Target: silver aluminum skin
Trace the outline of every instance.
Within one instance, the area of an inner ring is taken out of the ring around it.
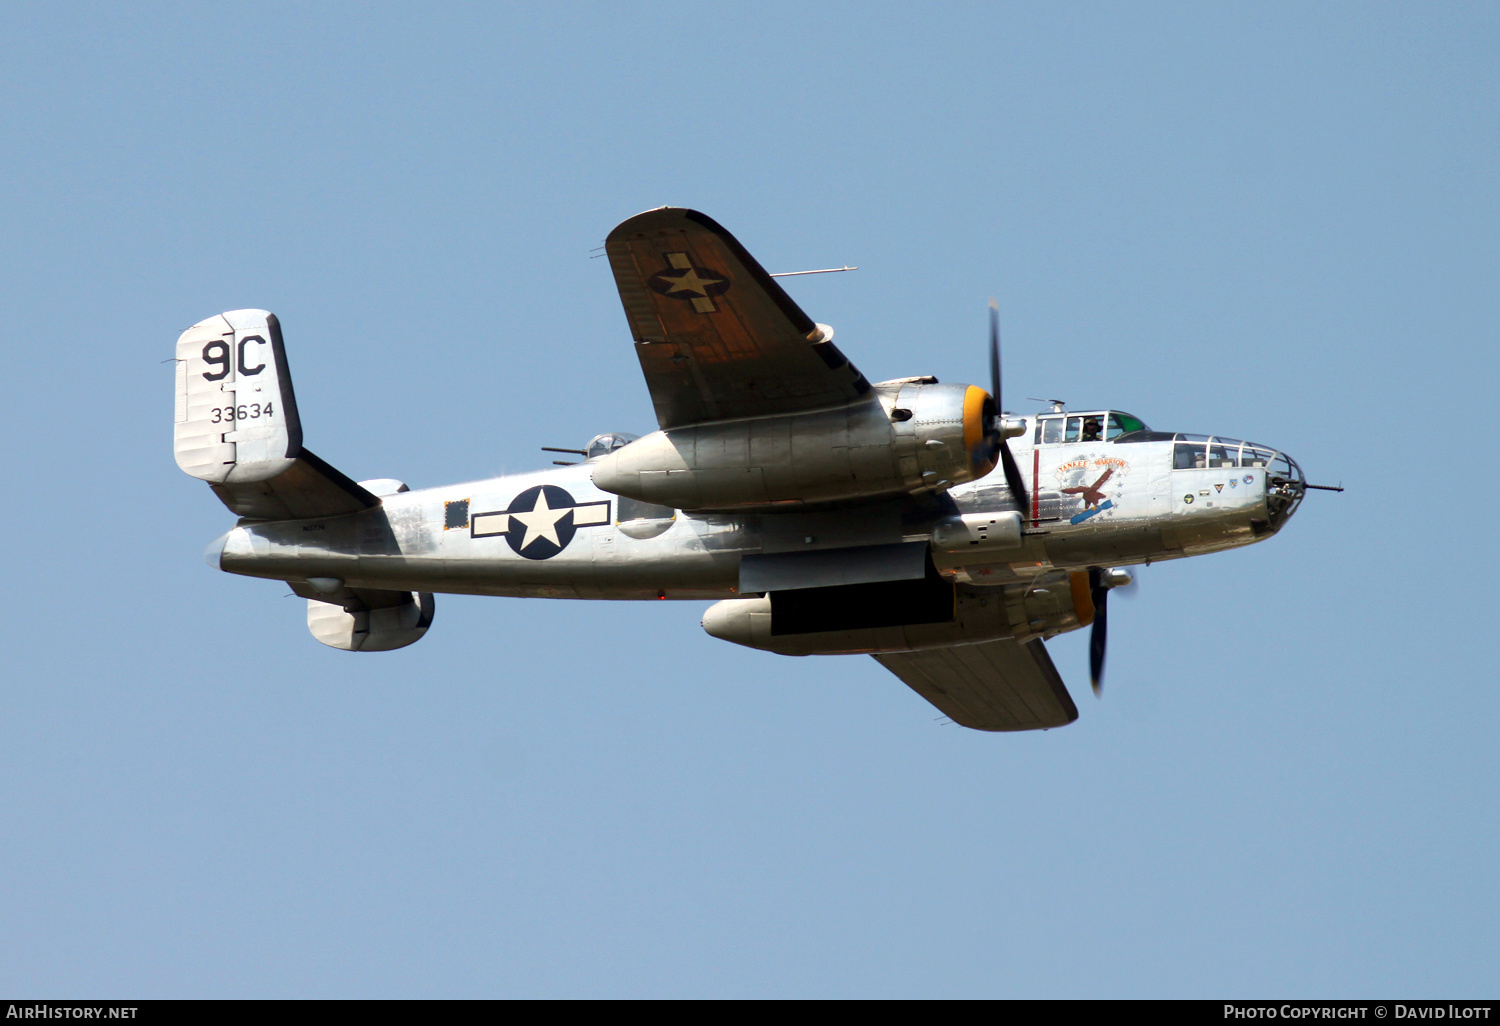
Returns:
[[[921,376],[870,384],[833,343],[833,328],[811,321],[722,226],[695,211],[663,207],[625,220],[605,243],[660,428],[644,437],[602,434],[578,451],[580,463],[415,491],[393,478],[354,483],[305,448],[279,321],[266,310],[228,311],[187,328],[177,343],[174,454],[183,472],[205,481],[240,521],[205,553],[210,565],[234,574],[285,581],[308,602],[308,630],[326,646],[364,652],[404,647],[423,637],[433,619],[434,593],[570,599],[714,601],[702,624],[713,637],[786,655],[868,653],[957,722],[984,730],[1043,729],[1071,722],[1078,714],[1041,641],[1093,622],[1104,591],[1130,579],[1118,568],[1253,545],[1280,531],[1308,487],[1296,462],[1280,451],[1230,438],[1158,432],[1119,410],[1067,411],[1060,403],[1031,417],[1001,416],[985,389]],[[1016,495],[996,467],[1004,438],[1027,494]],[[824,602],[848,604],[849,616],[820,619]]]

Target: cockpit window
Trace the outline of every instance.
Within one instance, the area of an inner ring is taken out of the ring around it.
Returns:
[[[1132,415],[1115,411],[1094,412],[1037,418],[1033,440],[1035,444],[1048,444],[1105,441],[1112,441],[1125,435],[1148,430],[1143,422]],[[1171,438],[1172,434],[1166,434],[1163,438]]]
[[[1204,443],[1190,443],[1178,441],[1174,446],[1174,457],[1173,468],[1177,470],[1203,468],[1207,466],[1207,457]]]
[[[1266,467],[1275,454],[1274,450],[1247,442],[1242,452],[1241,465],[1245,467]]]
[[[1208,466],[1212,468],[1227,467],[1231,468],[1240,466],[1240,455],[1242,442],[1237,439],[1215,437],[1209,447]]]
[[[1266,468],[1274,458],[1279,463],[1283,458],[1275,450],[1230,438],[1216,437],[1207,440],[1206,436],[1178,434],[1174,449],[1173,469],[1230,468]]]

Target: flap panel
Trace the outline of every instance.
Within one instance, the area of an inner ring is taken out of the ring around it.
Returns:
[[[926,574],[926,542],[907,543],[809,551],[746,555],[742,559],[740,571],[740,594],[838,586],[902,580],[921,580]]]

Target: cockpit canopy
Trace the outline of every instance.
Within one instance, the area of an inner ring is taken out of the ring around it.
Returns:
[[[612,432],[595,436],[586,447],[586,459],[594,459],[606,455],[638,439],[637,435],[621,432]]]
[[[1069,412],[1038,415],[1034,433],[1034,443],[1041,444],[1105,441],[1123,444],[1143,442],[1173,442],[1173,469],[1267,468],[1274,479],[1300,487],[1303,478],[1300,469],[1288,456],[1270,447],[1227,437],[1150,430],[1140,419],[1124,412],[1106,410],[1080,413]]]
[[[1150,430],[1139,418],[1124,412],[1106,410],[1093,412],[1048,414],[1038,416],[1034,434],[1034,444],[1042,444],[1087,441],[1113,441],[1125,435]]]
[[[1299,496],[1305,483],[1301,469],[1288,455],[1266,446],[1227,437],[1184,433],[1178,433],[1173,436],[1173,470],[1190,470],[1240,468],[1267,469],[1272,486],[1289,488]]]
[[[1208,436],[1199,434],[1177,433],[1174,437],[1173,469],[1208,469],[1241,467],[1264,468],[1274,465],[1285,477],[1291,479],[1293,465],[1289,459],[1272,448],[1221,436]]]

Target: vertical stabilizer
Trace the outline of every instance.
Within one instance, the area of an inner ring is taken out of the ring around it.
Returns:
[[[302,432],[278,319],[265,310],[236,310],[198,322],[178,337],[173,452],[181,470],[210,484],[225,505],[240,516],[262,519],[290,519],[350,513],[380,505],[379,499],[302,447]]]
[[[263,310],[230,311],[200,322],[182,334],[177,343],[177,384],[174,450],[178,464],[187,474],[212,483],[263,480],[284,472],[301,449],[301,429],[279,325],[275,315]]]

